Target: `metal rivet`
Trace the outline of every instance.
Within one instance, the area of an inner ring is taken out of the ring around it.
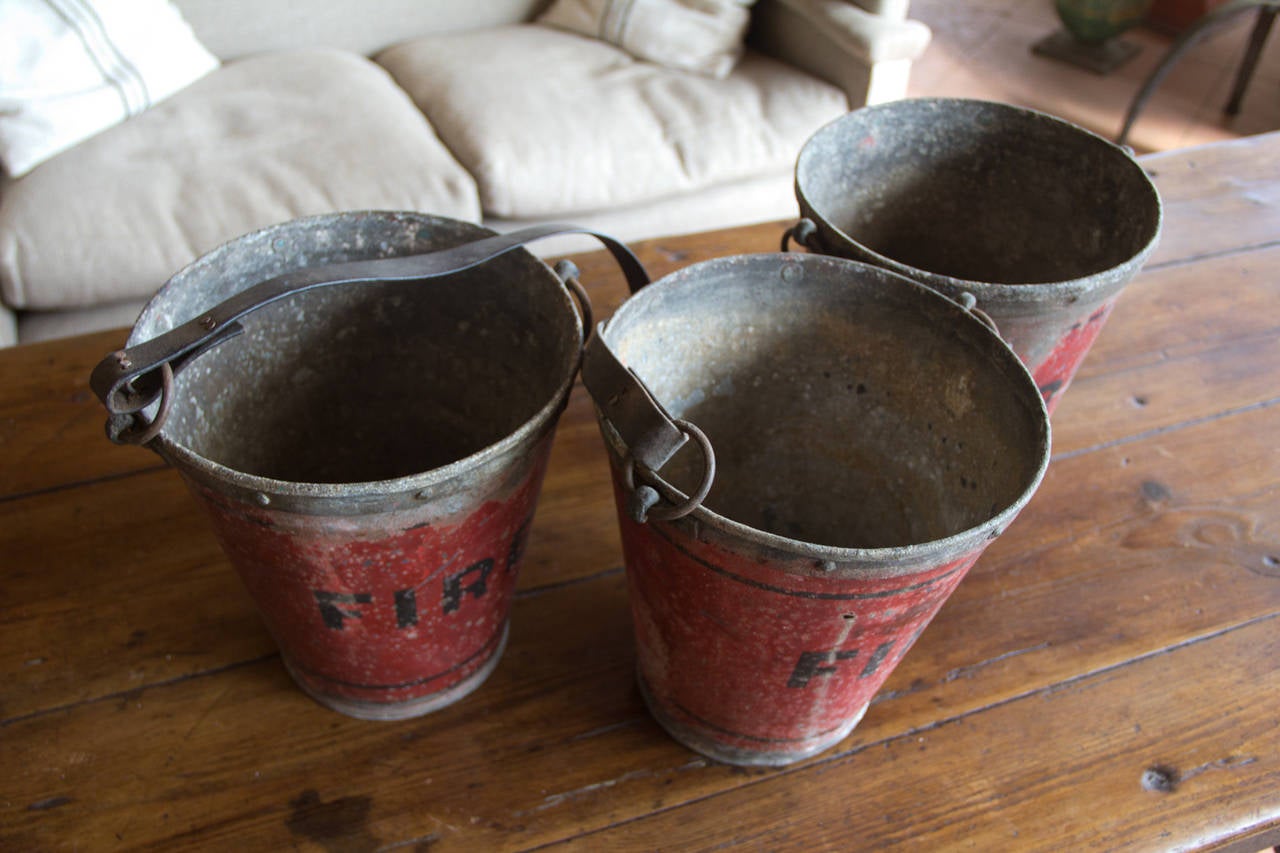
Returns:
[[[200,326],[207,330],[212,330],[217,326],[217,322],[215,318],[211,316],[206,316],[200,320]]]
[[[641,485],[632,493],[628,506],[628,512],[631,518],[637,523],[642,524],[646,522],[649,512],[661,499],[657,491],[648,485]]]
[[[825,560],[820,563],[820,567],[823,571],[828,572],[834,571],[838,568],[838,564],[834,561],[830,560]]]
[[[254,495],[255,500],[259,505],[266,506],[270,504],[271,500],[270,496],[261,492],[259,492]]]

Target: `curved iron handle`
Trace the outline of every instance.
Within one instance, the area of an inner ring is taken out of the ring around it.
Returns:
[[[94,368],[89,385],[112,415],[128,415],[142,410],[161,396],[164,383],[162,368],[167,364],[175,375],[201,354],[243,332],[239,319],[273,302],[311,289],[342,284],[427,279],[464,271],[533,241],[549,236],[580,233],[596,237],[612,253],[624,274],[633,293],[649,282],[647,271],[627,246],[611,237],[574,225],[555,224],[536,226],[428,253],[307,267],[262,281],[240,292],[200,316],[144,342],[108,355]],[[591,331],[584,326],[584,337]]]
[[[800,219],[791,227],[785,231],[781,239],[780,251],[785,253],[791,251],[789,244],[792,240],[811,251],[816,251],[809,243],[817,231],[817,225],[810,219],[806,217]]]

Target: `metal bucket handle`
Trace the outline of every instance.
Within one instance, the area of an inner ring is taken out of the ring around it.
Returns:
[[[316,288],[344,284],[415,280],[440,277],[470,269],[537,239],[564,234],[585,234],[595,237],[611,252],[624,274],[633,294],[650,281],[646,269],[626,245],[606,235],[574,225],[551,224],[528,228],[477,240],[434,252],[306,267],[256,283],[195,318],[151,339],[108,355],[92,371],[89,383],[110,414],[107,427],[109,437],[118,443],[146,444],[160,432],[171,404],[173,377],[197,357],[245,331],[238,320],[271,303]],[[592,323],[589,299],[576,280],[577,270],[571,265],[558,267],[557,274],[579,302],[582,312],[584,336],[590,335]],[[140,413],[159,398],[161,402],[155,418],[148,423]]]
[[[628,449],[623,474],[625,484],[630,490],[628,513],[639,524],[651,518],[664,521],[675,520],[691,513],[701,505],[709,492],[715,476],[716,465],[713,447],[704,432],[689,421],[672,417],[654,397],[641,379],[620,361],[598,331],[592,336],[584,348],[581,372],[583,383],[605,418],[618,433]],[[697,442],[704,456],[704,472],[701,482],[692,494],[675,503],[677,492],[657,473],[691,437]],[[670,505],[657,505],[664,497],[674,502]],[[646,481],[637,486],[637,474]]]

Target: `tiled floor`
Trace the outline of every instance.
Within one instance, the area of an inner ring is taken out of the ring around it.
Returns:
[[[1051,0],[912,0],[910,14],[933,29],[933,40],[924,57],[913,66],[909,96],[957,96],[999,100],[1053,113],[1113,139],[1119,131],[1132,98],[1173,42],[1173,37],[1145,28],[1133,28],[1123,37],[1143,47],[1140,54],[1123,67],[1104,77],[1031,52],[1034,43],[1060,26]],[[1280,26],[1276,27],[1266,45],[1239,115],[1231,119],[1222,113],[1255,16],[1243,14],[1193,47],[1177,64],[1143,109],[1130,135],[1129,144],[1139,153],[1180,147],[1280,129]]]

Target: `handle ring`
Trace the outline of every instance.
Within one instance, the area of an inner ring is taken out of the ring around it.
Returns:
[[[165,362],[160,365],[162,388],[159,406],[155,418],[147,423],[140,412],[130,415],[132,425],[114,434],[111,440],[122,444],[145,445],[159,434],[166,422],[171,410],[174,394],[174,372],[169,362]]]
[[[580,272],[577,266],[571,261],[566,259],[557,262],[553,270],[578,303],[583,342],[591,335],[594,325],[593,312],[590,298],[579,279]]]
[[[702,480],[697,488],[686,500],[671,506],[653,506],[647,509],[647,517],[638,519],[643,523],[648,517],[661,521],[673,521],[688,515],[701,506],[708,494],[714,481],[716,469],[715,455],[710,440],[701,429],[689,421],[677,418],[672,421],[684,433],[695,440],[702,452],[704,460],[704,471]],[[636,491],[636,474],[656,485],[668,486],[654,471],[638,463],[629,452],[623,463],[623,477],[628,490]]]
[[[812,220],[806,217],[799,220],[790,228],[784,231],[781,241],[780,250],[784,253],[790,252],[789,243],[793,240],[798,244],[813,252],[810,242],[817,231],[817,226]]]

